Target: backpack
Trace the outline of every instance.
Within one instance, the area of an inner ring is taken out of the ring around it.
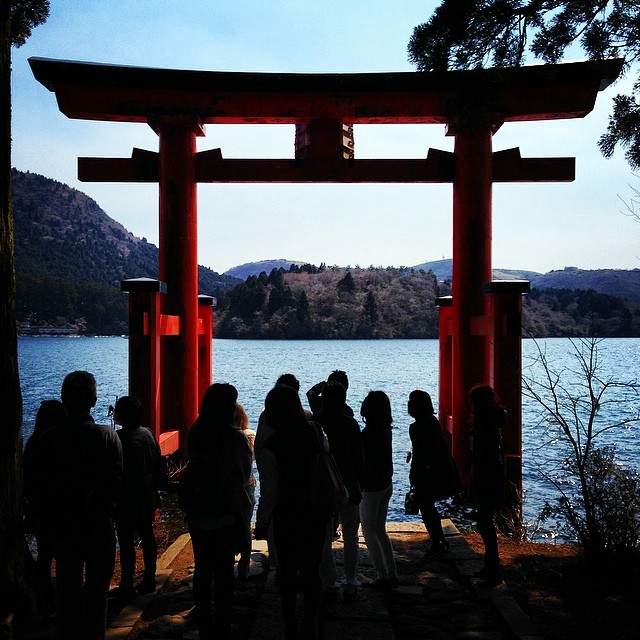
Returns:
[[[337,512],[347,502],[349,495],[344,484],[333,455],[325,449],[321,434],[321,429],[316,423],[310,422],[314,436],[315,451],[310,462],[310,472],[309,503],[312,508],[319,511]]]

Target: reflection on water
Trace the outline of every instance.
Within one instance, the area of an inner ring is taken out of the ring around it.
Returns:
[[[351,381],[347,399],[359,418],[359,405],[371,389],[383,389],[391,398],[394,421],[394,495],[390,507],[390,521],[404,520],[403,497],[408,485],[408,466],[405,461],[406,452],[410,449],[406,403],[411,389],[426,389],[437,403],[438,342],[434,340],[324,341],[266,341],[214,340],[214,376],[216,380],[230,382],[238,388],[240,401],[244,406],[255,429],[265,395],[282,372],[292,372],[300,379],[303,399],[304,392],[337,368],[346,370]],[[98,423],[109,424],[107,409],[117,396],[127,393],[127,339],[120,337],[85,338],[43,337],[21,337],[19,341],[20,372],[24,406],[24,437],[31,433],[36,412],[41,400],[58,397],[64,374],[76,369],[90,370],[97,378],[100,396],[94,414]],[[523,407],[523,484],[526,492],[524,506],[526,520],[533,520],[545,501],[556,494],[539,472],[552,469],[565,456],[562,441],[553,441],[540,419],[538,406],[524,398]],[[640,361],[640,339],[608,339],[600,345],[601,373],[605,376],[627,381],[636,375],[636,363]],[[638,425],[607,432],[603,441],[616,445],[620,462],[628,466],[637,466],[639,458]],[[576,366],[570,341],[564,339],[538,340],[554,370],[564,370],[564,378],[569,385]],[[603,408],[602,420],[618,420],[637,411],[639,401],[635,395]],[[540,375],[539,367],[528,368],[537,353],[534,341],[524,340],[525,375]]]

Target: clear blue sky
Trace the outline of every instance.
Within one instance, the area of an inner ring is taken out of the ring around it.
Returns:
[[[157,151],[158,139],[146,125],[89,122],[68,119],[58,111],[54,96],[34,80],[26,59],[31,56],[156,67],[234,71],[293,72],[359,72],[412,71],[405,51],[414,26],[427,20],[437,3],[423,0],[384,2],[376,0],[120,0],[52,0],[49,21],[36,29],[26,45],[13,51],[13,165],[64,182],[92,196],[109,215],[137,235],[157,244],[157,187],[153,185],[80,183],[76,177],[77,156],[128,157],[134,146]],[[279,258],[342,265],[412,265],[451,256],[451,185],[199,185],[199,262],[221,272],[240,263],[262,259]],[[519,146],[524,157],[576,156],[578,177],[575,183],[498,185],[494,187],[493,266],[545,272],[571,265],[583,268],[640,268],[640,224],[623,214],[625,201],[632,197],[631,187],[640,188],[640,178],[632,174],[619,151],[613,160],[602,159],[595,143],[607,124],[613,94],[629,90],[631,80],[600,94],[596,109],[586,119],[561,122],[507,124],[494,136],[494,150]],[[445,137],[444,126],[368,126],[355,127],[355,146],[357,158],[424,158],[429,147],[452,150],[452,139]],[[293,156],[293,126],[207,126],[207,136],[198,140],[199,150],[221,147],[225,157],[285,158]]]

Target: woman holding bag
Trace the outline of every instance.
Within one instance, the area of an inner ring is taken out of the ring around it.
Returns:
[[[370,391],[361,405],[360,413],[365,423],[362,437],[365,464],[361,483],[363,496],[360,506],[360,519],[367,547],[376,569],[377,579],[362,586],[384,590],[397,588],[399,584],[392,543],[386,531],[386,522],[389,502],[393,493],[392,430],[392,416],[389,398],[383,391]]]

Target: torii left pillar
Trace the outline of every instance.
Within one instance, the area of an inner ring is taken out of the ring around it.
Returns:
[[[183,432],[182,442],[186,442],[186,435],[198,414],[198,272],[197,249],[197,192],[195,174],[196,137],[205,135],[202,125],[192,118],[172,117],[153,121],[149,123],[159,136],[159,279],[167,284],[165,313],[180,317],[179,335],[163,340],[162,364],[162,387],[164,414],[164,423],[178,425]],[[181,375],[171,375],[178,370]]]
[[[198,295],[196,146],[196,137],[204,135],[204,128],[200,121],[191,117],[172,116],[151,119],[147,122],[159,136],[159,152],[138,152],[131,161],[146,181],[157,181],[159,185],[159,247],[158,280],[138,279],[122,281],[122,290],[129,292],[130,337],[129,348],[129,392],[138,397],[143,404],[145,423],[151,427],[165,454],[172,453],[187,442],[186,436],[197,415],[201,399],[212,380],[212,315],[213,297]],[[114,179],[112,169],[97,170],[101,179]]]

